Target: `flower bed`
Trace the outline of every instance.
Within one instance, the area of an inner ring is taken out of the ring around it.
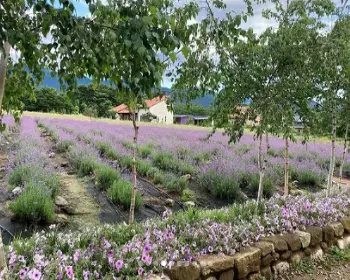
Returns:
[[[29,239],[19,239],[13,242],[8,251],[9,277],[24,279],[126,279],[142,278],[150,274],[171,268],[180,260],[185,261],[193,261],[204,255],[213,254],[224,255],[235,255],[262,238],[270,235],[290,232],[297,229],[302,230],[309,226],[323,226],[336,221],[349,214],[350,204],[350,189],[345,189],[334,197],[326,198],[323,192],[310,196],[289,197],[285,199],[276,196],[263,204],[258,215],[254,215],[254,203],[235,204],[230,207],[217,210],[200,210],[192,209],[174,214],[167,213],[162,220],[153,219],[132,226],[124,225],[106,225],[86,229],[82,232],[61,232],[56,228],[52,228],[47,232],[39,232]]]

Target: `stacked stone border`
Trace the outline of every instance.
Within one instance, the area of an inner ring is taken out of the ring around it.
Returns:
[[[271,236],[263,238],[251,246],[232,256],[220,255],[210,255],[202,256],[194,262],[179,262],[171,269],[164,270],[165,277],[161,277],[157,275],[153,275],[150,279],[155,280],[161,279],[180,280],[247,280],[276,279],[288,272],[292,264],[296,264],[306,258],[313,260],[322,259],[325,252],[332,246],[336,246],[344,250],[350,243],[350,218],[346,217],[341,219],[339,222],[335,222],[323,227],[309,227],[304,231],[296,231],[292,233]]]

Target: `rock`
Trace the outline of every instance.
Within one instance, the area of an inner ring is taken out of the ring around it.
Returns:
[[[49,153],[49,158],[54,158],[55,157],[55,153],[54,152],[50,152],[52,153]]]
[[[307,232],[300,231],[296,231],[295,234],[298,235],[299,238],[301,242],[302,246],[302,248],[306,248],[309,247],[311,239],[311,234]]]
[[[231,269],[233,269],[235,260],[235,257],[222,255],[205,255],[207,256],[202,256],[198,258],[198,262],[200,266],[201,270],[201,275],[206,276],[207,276],[212,273],[215,273],[225,271]]]
[[[280,254],[279,254],[275,252],[272,254],[272,256],[275,262],[276,261],[280,259]]]
[[[6,169],[6,167],[2,166],[0,168],[0,172],[7,170]]]
[[[257,272],[259,271],[261,262],[260,260],[261,256],[261,252],[259,248],[250,247],[235,255],[235,264],[234,262],[235,270],[235,278],[239,279],[243,279],[247,277],[250,273]]]
[[[172,199],[166,199],[165,202],[166,206],[173,208],[174,206],[174,200]]]
[[[64,161],[62,162],[61,162],[60,166],[63,167],[68,167],[69,165],[68,161]]]
[[[269,266],[274,260],[273,256],[270,254],[267,255],[261,259],[261,266],[264,267]]]
[[[327,243],[325,242],[321,242],[320,247],[321,245],[322,250],[326,250],[328,247]]]
[[[298,235],[296,234],[284,234],[286,235],[282,235],[282,238],[287,242],[289,249],[289,250],[293,251],[297,251],[301,249],[302,246],[301,241]]]
[[[278,252],[283,252],[288,250],[288,246],[286,241],[280,236],[274,235],[276,236],[271,236],[263,238],[262,240],[265,241],[271,242],[274,246],[275,251]]]
[[[266,267],[266,268],[261,269],[260,274],[261,272],[262,277],[264,277],[264,279],[268,280],[272,279],[273,275],[272,274],[271,268],[270,267]]]
[[[22,188],[20,187],[15,187],[12,191],[12,195],[16,197],[20,195],[22,192]]]
[[[206,278],[206,280],[217,280],[217,278],[213,276],[209,276],[211,277]]]
[[[220,280],[233,280],[234,278],[234,270],[232,269],[229,270],[220,274],[219,279]]]
[[[153,274],[149,276],[148,280],[162,280],[162,278],[158,275]]]
[[[302,252],[295,252],[290,258],[290,262],[293,264],[297,264],[301,262],[304,256],[304,253]]]
[[[60,196],[57,196],[55,199],[55,204],[60,207],[64,207],[69,205],[69,202],[68,204],[67,200]]]
[[[259,248],[261,251],[262,258],[263,257],[274,252],[274,248],[273,243],[269,242],[261,241],[254,244],[254,247]]]
[[[180,177],[187,179],[186,180],[188,181],[192,179],[192,178],[191,174],[187,174]]]
[[[334,233],[337,238],[338,236],[338,238],[343,236],[344,232],[344,228],[342,224],[343,223],[338,222],[330,224],[330,228],[331,226],[334,230]]]
[[[311,250],[311,253],[310,258],[313,260],[321,260],[323,257],[323,252],[320,246],[318,245],[317,247]]]
[[[192,280],[196,280],[200,278],[200,267],[198,263],[194,262],[190,262],[178,261],[176,265],[170,269],[164,269],[165,274],[172,280],[180,280],[185,279]]]
[[[309,248],[305,248],[304,252],[305,254],[305,256],[310,256],[311,254],[311,249]]]
[[[346,217],[345,217],[340,220],[340,221],[344,228],[346,233],[350,233],[350,218]]]
[[[338,239],[337,241],[337,244],[336,244],[339,248],[339,249],[343,250],[347,248],[350,244],[350,235],[348,235],[344,236],[342,239]]]
[[[311,234],[311,237],[310,246],[314,247],[318,245],[322,242],[323,237],[323,233],[322,228],[318,227],[310,227],[305,231]]]
[[[327,244],[331,245],[332,244],[334,239],[335,239],[335,233],[334,228],[329,225],[328,225],[323,228],[323,241]]]
[[[278,275],[282,275],[288,272],[290,268],[290,266],[288,262],[283,261],[276,263],[273,267],[272,265],[272,270],[274,275],[276,276]]]
[[[292,255],[293,254],[292,251],[287,251],[283,253],[280,258],[282,259],[280,260],[288,260]]]
[[[55,222],[60,224],[64,224],[68,222],[68,217],[64,214],[56,214],[56,217]]]
[[[254,274],[250,274],[248,277],[248,280],[261,280],[261,274],[259,273],[252,273]]]
[[[184,202],[184,205],[189,208],[194,207],[195,207],[195,202],[191,201],[188,201]]]

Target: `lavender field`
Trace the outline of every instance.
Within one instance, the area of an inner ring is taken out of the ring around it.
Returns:
[[[201,130],[194,130],[172,127],[163,127],[141,126],[139,134],[139,174],[144,177],[150,177],[161,185],[173,178],[178,178],[189,173],[193,177],[198,187],[202,187],[219,198],[232,200],[240,198],[240,190],[248,195],[255,196],[257,189],[258,172],[257,159],[257,143],[252,135],[244,135],[236,145],[228,144],[228,138],[217,132],[208,142],[206,138],[209,131]],[[64,119],[41,119],[40,121],[57,132],[58,141],[68,140],[74,142],[78,149],[87,145],[91,151],[91,155],[97,158],[96,153],[102,149],[110,149],[110,156],[105,151],[104,158],[118,159],[120,164],[127,166],[130,162],[133,134],[133,130],[131,126],[123,124],[115,124],[93,121],[84,121]],[[330,145],[326,143],[309,143],[305,145],[298,143],[292,143],[290,147],[290,160],[292,181],[297,180],[300,187],[322,187],[326,179],[329,163]],[[266,182],[266,194],[271,196],[275,188],[283,184],[284,144],[283,140],[275,137],[270,137],[270,149],[267,155]],[[340,161],[342,147],[336,146],[336,162]],[[169,190],[183,191],[185,187],[168,185]],[[345,160],[346,165],[350,163],[350,154],[347,154]]]
[[[216,208],[225,204],[230,206],[211,210],[189,209],[172,214],[170,208],[160,215],[139,216],[140,220],[149,217],[153,218],[134,225],[110,224],[91,226],[67,231],[56,217],[62,214],[63,205],[57,198],[65,195],[62,183],[62,173],[72,173],[72,177],[83,178],[117,207],[112,213],[119,218],[129,208],[132,184],[130,177],[133,129],[128,124],[58,118],[23,116],[17,132],[5,132],[14,136],[9,152],[6,172],[10,189],[20,188],[21,192],[10,202],[9,208],[18,220],[33,223],[51,224],[47,232],[36,233],[28,239],[16,239],[8,249],[9,277],[24,279],[44,279],[52,277],[60,279],[105,279],[109,277],[121,277],[120,279],[141,279],[152,273],[171,267],[179,260],[191,261],[201,255],[216,253],[232,255],[261,238],[273,234],[287,232],[313,225],[324,225],[348,214],[350,202],[348,187],[329,198],[322,189],[326,178],[329,154],[329,143],[290,144],[291,178],[298,181],[297,187],[319,192],[312,195],[289,196],[282,199],[279,195],[279,186],[283,184],[283,140],[270,137],[271,148],[267,156],[267,178],[264,185],[266,197],[273,197],[264,201],[257,214],[255,202],[247,199],[255,197],[257,190],[257,143],[252,135],[245,135],[238,144],[228,144],[228,138],[218,133],[206,141],[208,131],[171,127],[141,126],[137,165],[139,180],[136,202],[137,212],[144,212],[153,202],[153,210],[170,197],[180,205],[189,200],[200,206]],[[344,174],[349,177],[350,157],[347,153]],[[202,205],[201,200],[205,196],[213,201],[211,205]],[[15,124],[9,116],[6,120],[9,129]],[[338,162],[343,147],[336,148]],[[174,211],[181,210],[176,205],[172,205]],[[57,262],[58,266],[49,266],[52,261]],[[79,219],[85,220],[85,215],[78,215]],[[85,201],[91,209],[91,202]],[[71,217],[78,213],[70,213]]]

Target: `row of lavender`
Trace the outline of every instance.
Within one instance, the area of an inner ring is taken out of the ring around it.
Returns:
[[[227,145],[227,137],[217,133],[209,141],[205,140],[208,132],[203,130],[189,130],[163,127],[141,126],[139,134],[140,141],[139,152],[143,161],[165,172],[171,172],[181,176],[185,174],[196,175],[198,183],[218,196],[228,198],[237,198],[240,189],[255,196],[258,185],[257,146],[252,135],[244,135],[240,142],[234,145]],[[290,148],[291,179],[305,185],[320,186],[324,184],[329,164],[329,145],[325,143],[309,143],[305,145],[298,143],[291,143]],[[130,150],[132,146],[131,142],[133,135],[132,127],[125,125],[118,125],[102,122],[93,121],[89,122],[85,121],[62,119],[53,119],[49,122],[55,126],[64,128],[80,135],[82,139],[92,138],[96,141],[107,143],[112,146],[119,156],[124,157],[131,156]],[[275,186],[283,184],[283,166],[284,162],[283,155],[283,142],[280,138],[270,137],[270,149],[267,155],[267,164],[265,184],[265,191],[271,195]],[[345,160],[345,173],[350,173],[350,154],[347,154]],[[340,160],[342,147],[336,146],[336,157]]]
[[[45,148],[45,143],[41,137],[34,118],[26,117],[22,117],[20,125],[20,132],[12,144],[12,148],[9,154],[8,168],[9,178],[9,189],[16,189],[15,194],[19,195],[14,202],[9,205],[16,218],[20,220],[36,222],[45,221],[54,221],[54,199],[58,192],[60,183],[58,178],[54,171],[50,168],[47,151]]]
[[[311,196],[281,198],[277,196],[263,203],[257,216],[254,201],[243,204],[235,204],[230,207],[217,210],[189,210],[175,214],[168,213],[162,220],[156,219],[133,225],[105,225],[98,227],[89,228],[81,232],[60,232],[55,229],[45,233],[38,233],[29,240],[17,240],[9,247],[8,258],[9,270],[8,275],[10,279],[135,279],[140,279],[151,273],[160,272],[165,268],[171,268],[178,260],[191,261],[202,255],[211,254],[223,254],[232,255],[266,236],[292,231],[297,229],[302,230],[309,226],[322,226],[338,220],[342,217],[349,215],[350,199],[350,189],[345,189],[336,196],[327,199],[324,192]]]
[[[79,141],[77,135],[71,130],[58,127],[53,125],[50,121],[37,119],[38,126],[42,128],[48,136],[49,135],[55,144],[57,152],[61,153],[65,152],[70,162],[71,167],[76,171],[79,176],[89,176],[93,175],[96,186],[107,193],[112,202],[119,204],[126,208],[130,207],[132,187],[131,182],[122,178],[121,175],[115,167],[110,165],[108,161],[100,156],[98,151],[92,144],[85,141]],[[136,208],[140,207],[142,203],[142,199],[139,193],[136,197]]]

